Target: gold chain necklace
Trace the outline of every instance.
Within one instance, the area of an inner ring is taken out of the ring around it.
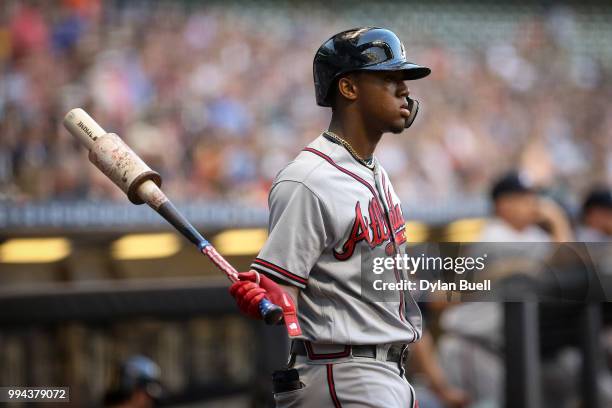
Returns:
[[[330,130],[326,130],[324,133],[326,134],[339,144],[345,147],[354,158],[359,162],[370,169],[374,169],[374,163],[373,159],[366,160],[361,157],[348,142]]]

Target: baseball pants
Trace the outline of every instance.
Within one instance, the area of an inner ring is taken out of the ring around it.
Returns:
[[[418,408],[413,388],[401,373],[396,363],[384,361],[363,357],[349,357],[341,359],[322,361],[312,361],[304,356],[297,356],[294,366],[297,370],[304,387],[300,389],[274,394],[277,408],[315,407],[354,408]]]

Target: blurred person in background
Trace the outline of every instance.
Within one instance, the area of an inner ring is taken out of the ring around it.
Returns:
[[[580,225],[577,226],[577,240],[586,243],[601,243],[598,245],[589,245],[589,252],[598,254],[600,267],[604,274],[603,279],[610,279],[609,273],[612,269],[612,255],[608,244],[600,244],[612,242],[612,193],[609,188],[603,187],[598,187],[592,189],[586,196],[583,202],[580,220]],[[603,326],[602,343],[605,359],[605,366],[612,374],[612,303],[603,303]],[[609,381],[606,395],[612,400],[612,381]]]
[[[584,242],[608,242],[612,241],[612,192],[607,188],[595,188],[586,197],[582,206],[581,220],[581,224],[577,229],[577,240]]]
[[[418,373],[422,374],[422,378],[415,379],[415,388],[419,397],[419,408],[462,408],[470,406],[470,399],[467,393],[449,382],[445,373],[440,364],[433,336],[429,330],[424,329],[422,338],[412,346],[410,356],[415,365],[414,370]],[[427,304],[422,303],[420,306],[424,316],[424,321],[427,321]],[[426,383],[421,385],[422,380]]]
[[[552,200],[541,197],[537,192],[535,187],[526,176],[516,171],[512,171],[499,179],[494,185],[491,192],[494,212],[494,217],[488,221],[481,233],[479,242],[567,242],[572,240],[572,234],[570,224],[564,210]],[[541,228],[540,223],[548,228],[548,232]]]
[[[104,407],[121,408],[150,408],[154,407],[161,397],[163,391],[160,380],[161,374],[160,367],[152,360],[144,356],[138,355],[130,357],[121,364],[119,368],[115,384],[111,387],[105,396],[104,403]]]
[[[537,273],[540,263],[550,257],[551,242],[567,242],[573,239],[569,221],[563,209],[553,201],[542,197],[527,177],[516,171],[511,171],[500,178],[492,185],[491,198],[493,206],[493,216],[484,226],[477,241],[481,243],[477,248],[478,254],[487,253],[487,272],[499,276],[505,277],[520,273]],[[465,302],[445,309],[440,318],[440,326],[444,332],[439,341],[440,360],[451,384],[466,391],[476,407],[503,407],[504,377],[504,313],[500,303],[486,302]],[[559,392],[556,397],[566,398],[565,393]],[[528,249],[525,243],[530,243]]]

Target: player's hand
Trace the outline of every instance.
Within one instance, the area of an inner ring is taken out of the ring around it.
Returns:
[[[273,303],[279,306],[283,309],[283,313],[286,317],[290,315],[295,316],[296,310],[293,300],[279,285],[264,275],[254,271],[239,273],[240,280],[232,284],[229,289],[230,293],[235,299],[242,313],[254,319],[262,319],[259,309],[259,303],[265,296]]]
[[[264,297],[266,297],[267,293],[265,289],[261,287],[254,281],[246,279],[246,275],[251,273],[249,272],[244,272],[239,274],[240,280],[233,283],[229,288],[230,294],[234,297],[241,312],[246,315],[254,319],[262,319],[259,309],[259,304]]]

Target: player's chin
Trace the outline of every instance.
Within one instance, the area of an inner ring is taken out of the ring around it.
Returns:
[[[389,125],[388,130],[389,132],[394,134],[398,134],[402,133],[405,129],[406,120],[403,118],[399,119],[401,120],[394,121]]]

